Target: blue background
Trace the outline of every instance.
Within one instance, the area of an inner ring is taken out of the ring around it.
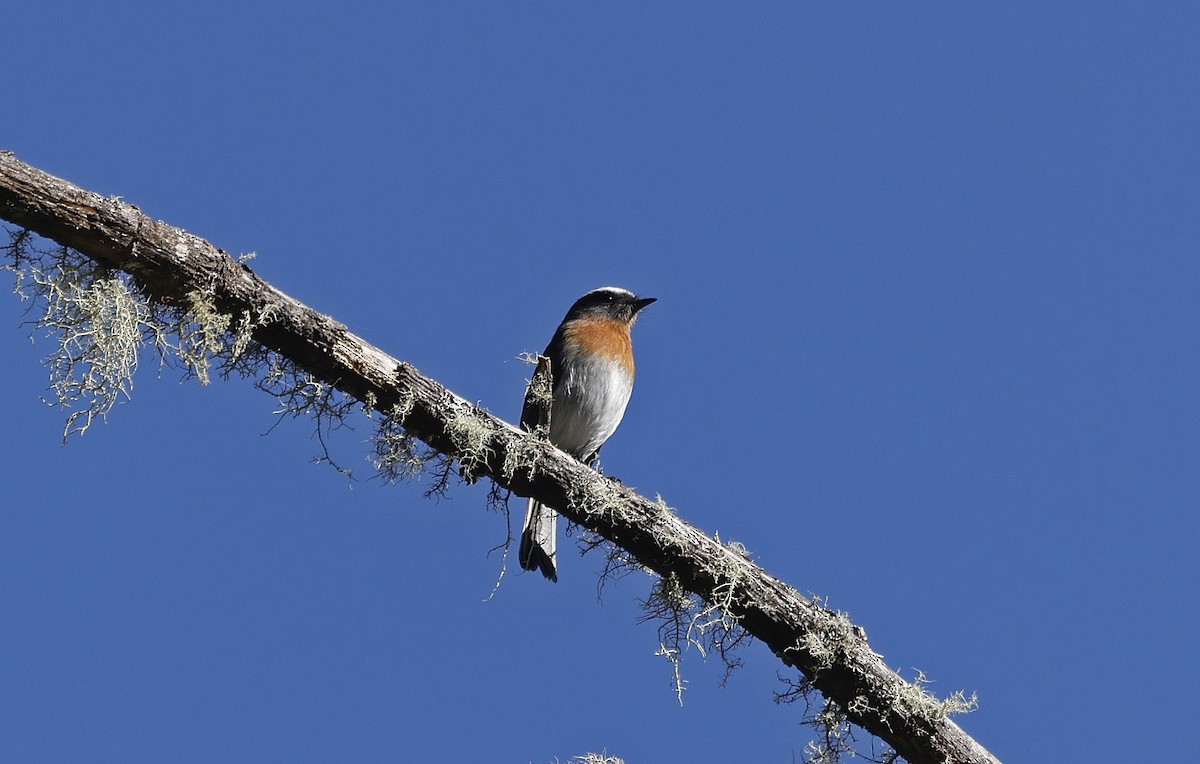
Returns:
[[[6,9],[0,148],[89,189],[123,198],[234,253],[258,252],[252,266],[274,284],[501,416],[516,419],[529,369],[514,356],[541,349],[572,300],[608,283],[660,298],[635,329],[640,378],[624,424],[605,449],[605,469],[708,531],[743,542],[771,573],[851,614],[892,667],[930,676],[934,692],[978,691],[980,709],[959,722],[1003,760],[1184,761],[1194,754],[1200,440],[1200,9],[1190,3],[658,4],[630,3],[47,3]],[[20,302],[0,300],[6,435],[0,442],[0,757],[7,761],[558,760],[603,748],[632,762],[749,760],[791,762],[810,738],[798,707],[773,704],[778,662],[757,643],[724,688],[718,662],[685,655],[686,703],[678,706],[653,626],[636,622],[650,579],[637,574],[595,595],[600,559],[564,549],[560,584],[510,572],[489,602],[507,526],[473,486],[427,501],[421,484],[386,487],[368,479],[366,420],[334,437],[335,456],[357,471],[354,484],[311,460],[320,450],[305,422],[274,423],[275,402],[246,383],[184,384],[146,357],[130,404],[61,449],[62,412],[43,407],[45,338],[30,346]]]

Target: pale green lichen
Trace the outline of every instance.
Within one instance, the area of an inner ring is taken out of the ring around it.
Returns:
[[[511,480],[520,469],[528,470],[530,477],[536,475],[541,457],[542,451],[546,446],[546,441],[542,435],[523,431],[517,439],[515,446],[510,446],[505,453],[501,468],[501,476],[506,480]]]
[[[803,654],[807,654],[811,661],[809,669],[817,673],[829,669],[845,657],[845,655],[857,645],[860,639],[852,622],[844,612],[828,610],[822,607],[820,626],[807,631],[799,641],[797,647]]]
[[[129,399],[142,348],[150,341],[162,345],[163,331],[156,314],[139,291],[131,286],[128,277],[108,270],[68,248],[35,249],[29,236],[15,233],[8,248],[14,259],[6,268],[14,273],[14,291],[24,300],[31,300],[33,310],[41,309],[32,322],[37,330],[55,339],[55,349],[44,361],[49,371],[49,397],[43,400],[68,412],[64,430],[64,441],[72,434],[83,435],[97,418],[104,419],[120,399]]]
[[[230,348],[226,341],[233,317],[218,310],[208,295],[196,289],[186,294],[185,301],[187,308],[186,320],[180,322],[178,330],[178,341],[177,352],[179,360],[193,373],[202,385],[206,386],[211,383],[210,368],[214,357],[227,354]]]
[[[250,311],[243,311],[239,317],[237,323],[232,332],[232,338],[228,344],[230,360],[235,363],[245,355],[248,349],[253,346],[253,334],[256,329],[269,324],[277,319],[277,306],[270,304],[264,306],[255,314]]]
[[[953,693],[945,699],[939,699],[928,687],[930,681],[924,672],[918,669],[917,675],[911,682],[905,683],[895,699],[898,707],[905,709],[911,714],[933,721],[938,721],[948,716],[972,712],[978,708],[977,694],[973,693],[968,698],[962,690]]]
[[[615,756],[609,756],[605,750],[600,753],[588,753],[574,757],[570,760],[571,764],[625,764],[624,760]]]
[[[716,582],[705,597],[686,591],[673,576],[660,577],[653,588],[650,597],[641,603],[644,615],[642,620],[656,620],[659,624],[660,649],[656,654],[672,662],[674,686],[678,701],[682,704],[682,694],[686,684],[681,675],[681,660],[688,649],[695,649],[702,659],[711,654],[717,654],[725,667],[724,680],[742,663],[736,650],[750,638],[737,615],[739,608],[739,589],[749,573],[745,547],[735,543],[727,556],[710,560]]]
[[[830,701],[825,703],[823,707],[804,723],[817,729],[820,735],[817,739],[808,742],[803,750],[804,764],[837,764],[845,758],[858,758],[860,754],[857,750],[853,726],[848,721],[845,713],[837,704]],[[874,758],[863,757],[874,762]]]
[[[363,397],[361,404],[361,412],[369,419],[373,419],[376,411],[379,405],[377,395],[372,391],[368,391]]]
[[[495,434],[495,430],[488,418],[482,416],[477,408],[459,401],[453,401],[446,418],[446,432],[456,450],[456,456],[462,467],[462,477],[471,483],[478,475],[493,453],[490,444]]]
[[[825,700],[820,711],[803,722],[819,731],[819,737],[806,745],[803,761],[815,764],[829,764],[849,758],[860,758],[866,761],[890,763],[899,760],[898,754],[889,747],[883,746],[872,736],[867,750],[863,750],[855,735],[863,731],[849,721],[848,714],[860,718],[885,712],[872,705],[872,700],[864,695],[857,695],[844,707],[831,700]],[[926,724],[939,722],[948,715],[971,712],[979,706],[977,696],[958,691],[941,700],[928,690],[929,679],[920,670],[912,682],[900,682],[895,690],[878,699],[887,712],[922,720]],[[863,630],[853,624],[844,613],[826,610],[822,626],[806,636],[796,648],[810,656],[809,670],[816,675],[845,660],[845,652],[856,648],[855,643],[865,639]],[[808,701],[815,690],[810,676],[803,676],[790,682],[788,691],[776,694],[777,702]],[[815,604],[823,607],[818,598]]]
[[[434,455],[428,448],[405,429],[403,423],[412,410],[414,403],[410,393],[395,404],[381,420],[371,438],[372,452],[369,458],[379,476],[388,484],[406,480],[411,480],[423,474]]]
[[[665,658],[672,665],[672,683],[678,702],[682,705],[687,682],[682,675],[682,659],[688,650],[694,649],[703,659],[714,653],[719,656],[725,667],[725,679],[742,663],[735,650],[751,637],[734,614],[736,607],[735,581],[726,581],[717,585],[707,600],[684,589],[675,576],[662,576],[657,579],[648,598],[640,603],[643,614],[639,620],[643,622],[654,621],[658,623],[659,648],[654,655]]]
[[[568,488],[568,501],[571,507],[586,515],[598,514],[605,517],[611,517],[623,507],[626,500],[619,490],[619,484],[595,472],[586,472],[579,480],[574,480]]]
[[[253,335],[255,330],[276,320],[275,306],[266,306],[255,313],[243,311],[236,316],[225,313],[218,309],[208,291],[192,290],[185,295],[185,309],[178,312],[171,332],[176,339],[172,344],[177,359],[203,386],[211,383],[211,369],[216,366],[223,377],[235,371],[245,376],[257,376],[264,366],[257,357],[248,356],[248,352],[253,346]]]
[[[180,365],[203,384],[210,383],[212,366],[219,365],[223,374],[233,371],[255,376],[261,369],[261,353],[250,353],[254,329],[273,319],[268,309],[256,316],[245,314],[236,319],[219,311],[204,291],[194,290],[186,295],[181,306],[170,308],[150,302],[129,275],[108,269],[75,251],[62,247],[42,248],[28,231],[10,232],[10,243],[5,247],[13,261],[4,267],[14,273],[14,291],[33,306],[35,330],[52,338],[57,347],[45,362],[50,372],[50,393],[47,402],[68,411],[63,438],[84,433],[97,418],[105,419],[118,400],[129,399],[143,349],[153,346],[164,365]]]

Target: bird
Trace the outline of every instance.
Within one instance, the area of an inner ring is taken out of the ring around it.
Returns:
[[[543,354],[548,363],[552,380],[552,400],[550,405],[548,438],[551,444],[586,464],[593,466],[601,448],[621,422],[632,392],[635,374],[631,330],[642,310],[658,298],[637,296],[627,289],[607,286],[591,290],[574,302],[558,327]],[[538,570],[550,581],[557,582],[556,546],[558,513],[533,499],[529,499],[518,555],[521,567],[526,570]],[[546,408],[537,398],[538,376],[536,372],[527,390],[521,417],[521,426],[532,432],[541,424]]]

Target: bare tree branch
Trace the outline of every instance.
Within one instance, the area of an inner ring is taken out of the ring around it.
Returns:
[[[998,762],[946,715],[955,708],[932,697],[917,683],[906,682],[869,648],[864,631],[843,615],[805,597],[746,558],[738,548],[728,547],[677,517],[666,506],[602,476],[537,437],[499,419],[355,335],[343,325],[284,294],[228,254],[195,235],[150,218],[130,203],[89,192],[19,161],[10,153],[0,153],[0,217],[81,253],[106,268],[122,271],[153,301],[164,306],[186,306],[200,295],[222,314],[263,317],[249,325],[252,339],[318,379],[402,424],[403,431],[458,462],[468,480],[484,476],[522,496],[533,497],[560,510],[570,520],[607,539],[682,591],[692,593],[736,621],[736,625],[768,645],[784,664],[802,671],[805,686],[817,689],[845,719],[879,737],[910,762]]]

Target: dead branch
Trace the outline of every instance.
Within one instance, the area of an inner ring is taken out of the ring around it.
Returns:
[[[0,153],[0,218],[86,255],[101,266],[125,272],[152,301],[165,306],[185,306],[197,291],[224,315],[266,317],[251,328],[253,340],[360,402],[399,421],[405,431],[438,452],[458,461],[467,479],[485,476],[506,488],[559,509],[568,519],[613,542],[643,565],[733,617],[741,628],[766,644],[786,664],[802,672],[807,682],[843,711],[847,720],[884,740],[909,762],[998,762],[946,715],[949,708],[891,670],[868,645],[864,631],[843,616],[805,597],[746,558],[677,517],[663,505],[601,475],[535,437],[499,419],[355,335],[347,327],[279,291],[244,264],[199,237],[146,216],[134,205],[93,193],[20,162],[10,153]]]

